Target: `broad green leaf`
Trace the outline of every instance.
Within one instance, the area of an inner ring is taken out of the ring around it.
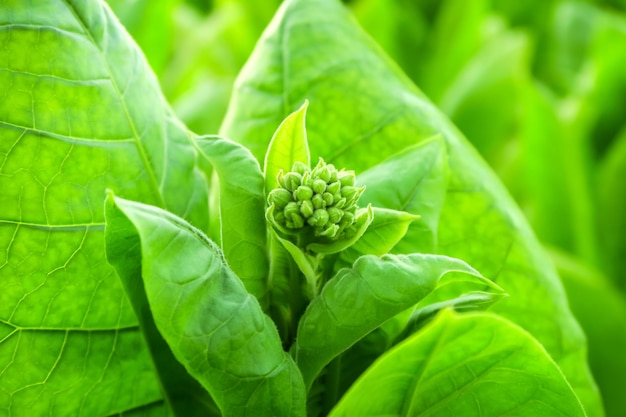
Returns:
[[[476,271],[460,260],[434,255],[410,254],[412,255],[386,255],[381,258],[369,255],[359,258],[350,269],[342,269],[325,285],[320,295],[310,303],[300,321],[295,346],[295,357],[308,388],[325,365],[363,337],[397,314],[417,303],[435,289],[439,280],[445,275],[452,272],[471,275],[479,275]]]
[[[381,256],[390,252],[395,245],[404,237],[409,227],[414,221],[418,221],[420,216],[401,211],[373,207],[373,219],[361,237],[353,244],[341,252],[337,263],[348,267],[362,255],[370,255]]]
[[[305,165],[310,166],[310,156],[305,125],[305,120],[308,103],[306,100],[303,105],[296,111],[291,114],[284,119],[275,132],[268,146],[264,161],[265,191],[266,194],[278,186],[277,176],[280,171],[289,172],[295,162],[303,162]]]
[[[248,291],[260,300],[264,300],[267,294],[267,280],[269,265],[266,244],[266,226],[264,214],[265,202],[263,191],[264,180],[258,163],[250,153],[240,145],[217,136],[205,136],[196,139],[195,143],[201,156],[209,161],[219,178],[220,234],[221,248],[231,269],[244,283]]]
[[[141,246],[141,258],[133,261],[142,265],[142,275],[145,291],[155,324],[179,361],[209,392],[224,416],[304,416],[305,393],[302,378],[293,360],[282,348],[279,336],[272,321],[264,315],[256,298],[247,293],[243,284],[227,265],[219,248],[199,231],[178,217],[155,207],[116,198],[113,205],[106,208],[122,213],[108,216],[113,219],[123,214],[134,227]]]
[[[450,272],[440,278],[435,289],[424,298],[416,305],[394,316],[379,327],[364,337],[331,362],[326,371],[326,375],[333,374],[337,377],[330,377],[319,378],[316,384],[322,383],[327,386],[324,398],[328,411],[354,382],[378,357],[395,345],[420,329],[440,311],[446,308],[452,308],[456,311],[479,311],[487,309],[507,295],[498,285],[487,279],[478,275],[471,275],[466,273]],[[331,386],[336,380],[336,387]]]
[[[165,207],[205,230],[207,215],[207,188],[203,175],[193,167],[196,156],[186,129],[177,122],[160,92],[158,84],[140,51],[103,2],[94,0],[35,0],[28,3],[12,0],[0,6],[0,62],[0,191],[0,321],[8,333],[0,339],[0,403],[10,415],[110,415],[161,401],[160,389],[136,318],[113,268],[106,263],[104,248],[104,200],[106,187],[129,198]]]
[[[159,377],[159,381],[164,393],[168,408],[175,416],[220,416],[219,412],[206,391],[186,370],[182,364],[176,359],[166,342],[158,331],[154,322],[142,279],[141,248],[140,239],[135,228],[121,210],[116,210],[113,195],[109,195],[107,199],[105,239],[107,256],[108,261],[114,266],[135,312]]]
[[[420,221],[412,223],[401,241],[395,244],[394,253],[433,252],[437,245],[437,234],[439,219],[445,196],[446,186],[448,179],[448,167],[444,141],[439,135],[413,146],[409,147],[385,160],[361,174],[358,179],[368,186],[361,198],[362,202],[371,204],[375,206],[401,211],[405,211],[421,217]]]
[[[240,75],[221,132],[249,148],[258,160],[262,160],[269,138],[277,125],[306,98],[311,103],[307,113],[307,133],[312,159],[320,156],[337,166],[346,166],[360,173],[399,152],[437,134],[443,136],[449,168],[449,179],[438,225],[436,252],[465,260],[512,294],[493,307],[495,311],[529,331],[547,350],[563,371],[591,416],[603,415],[598,393],[587,369],[585,337],[569,309],[555,269],[546,257],[520,211],[496,176],[448,119],[411,83],[358,26],[338,0],[287,0],[263,36]]]
[[[330,417],[351,416],[468,416],[497,417],[505,415],[524,416],[586,416],[581,403],[559,369],[541,345],[524,330],[503,318],[483,313],[458,315],[445,310],[432,324],[381,357],[350,389],[331,413]]]
[[[550,253],[558,269],[568,296],[568,300],[573,312],[583,328],[588,339],[589,349],[588,353],[590,366],[601,392],[607,416],[617,416],[626,415],[626,400],[623,389],[626,384],[626,322],[626,300],[622,292],[602,274],[562,251],[550,249]]]
[[[397,343],[419,329],[440,311],[446,308],[452,308],[456,311],[478,311],[487,309],[508,295],[502,288],[492,281],[478,275],[473,275],[453,273],[447,273],[439,279],[436,288],[413,307],[395,316],[383,324],[379,329],[385,332],[389,345]]]

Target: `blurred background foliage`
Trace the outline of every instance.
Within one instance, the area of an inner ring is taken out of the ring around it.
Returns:
[[[502,179],[527,216],[536,233],[560,271],[572,309],[589,337],[589,359],[609,416],[626,416],[626,216],[626,0],[573,1],[569,0],[345,0],[355,17],[399,66],[462,131]],[[235,78],[281,2],[277,0],[107,0],[144,52],[173,108],[190,129],[199,134],[218,133]]]

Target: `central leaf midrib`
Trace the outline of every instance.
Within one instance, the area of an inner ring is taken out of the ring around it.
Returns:
[[[165,201],[160,189],[158,181],[150,163],[146,152],[142,144],[125,101],[123,98],[116,80],[114,76],[108,61],[98,46],[84,22],[68,0],[63,0],[68,9],[72,14],[82,29],[84,34],[98,53],[105,67],[106,72],[109,74],[109,78],[115,94],[121,105],[131,131],[132,137],[135,143],[140,158],[148,176],[150,184],[154,190],[157,199],[162,207],[166,209]],[[102,22],[106,27],[109,22],[105,17]]]

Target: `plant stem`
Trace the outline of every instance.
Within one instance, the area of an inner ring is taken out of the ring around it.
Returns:
[[[291,320],[289,326],[289,343],[295,339],[297,332],[297,327],[301,316],[305,306],[302,284],[304,279],[300,270],[293,260],[290,260],[289,265],[289,290],[290,294],[289,299],[291,314]]]

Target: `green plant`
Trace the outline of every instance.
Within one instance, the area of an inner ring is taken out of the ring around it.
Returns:
[[[357,26],[340,3],[333,0],[287,0],[262,38],[240,76],[219,136],[193,136],[173,116],[139,50],[102,2],[38,1],[28,6],[12,1],[0,9],[3,69],[0,78],[4,99],[0,105],[0,249],[0,413],[7,415],[207,415],[251,413],[255,415],[348,415],[361,406],[398,415],[500,415],[506,411],[547,415],[602,415],[602,407],[586,366],[584,337],[569,311],[556,274],[506,191],[461,135]],[[355,227],[334,230],[292,235],[275,216],[276,196],[267,201],[281,170],[306,169],[318,158],[356,172],[356,185],[366,185],[354,210]],[[454,313],[449,310],[487,308],[503,291],[509,294],[487,312]],[[394,380],[393,393],[376,383]],[[304,107],[297,111],[307,98],[310,102],[304,130]],[[104,210],[105,189],[111,190]]]
[[[291,416],[300,415],[372,415],[404,411],[417,416],[430,407],[443,414],[465,409],[476,397],[501,396],[496,406],[480,405],[483,414],[496,415],[514,409],[544,413],[555,408],[568,415],[585,415],[575,395],[545,352],[530,336],[507,321],[479,314],[463,318],[447,313],[422,330],[430,318],[446,307],[469,310],[488,307],[504,295],[501,289],[460,260],[438,255],[408,254],[386,254],[402,241],[411,225],[419,217],[406,212],[369,206],[356,212],[356,205],[366,186],[356,189],[354,172],[339,170],[321,161],[311,170],[302,107],[283,122],[271,140],[264,162],[264,176],[252,155],[239,145],[218,137],[196,138],[196,145],[218,174],[221,249],[201,232],[181,219],[158,208],[110,196],[106,212],[107,222],[106,236],[108,259],[115,266],[138,316],[152,352],[161,351],[157,367],[161,381],[179,380],[186,374],[179,363],[206,388],[211,398],[178,398],[179,386],[164,384],[166,397],[175,410],[185,415],[190,409],[216,413],[209,399],[214,400],[223,415]],[[391,194],[405,206],[412,206],[424,178],[414,176],[415,165],[423,170],[444,148],[440,137],[408,148],[363,176],[376,179],[366,191],[371,201],[380,201]],[[360,355],[364,345],[373,344],[380,358],[370,371],[371,357]],[[380,381],[387,378],[407,380],[387,393],[381,393]],[[433,350],[440,343],[451,351],[465,352],[460,358]],[[476,387],[461,389],[448,379],[472,381]],[[505,395],[511,386],[528,386],[509,398]],[[162,335],[174,356],[163,358],[164,345],[158,334]],[[344,396],[359,374],[355,369],[365,370],[360,381]],[[343,357],[357,356],[361,360],[342,363]],[[487,387],[495,374],[500,386]],[[407,366],[415,367],[415,373],[401,372]],[[454,403],[446,398],[455,393]],[[445,336],[455,343],[448,346]]]

